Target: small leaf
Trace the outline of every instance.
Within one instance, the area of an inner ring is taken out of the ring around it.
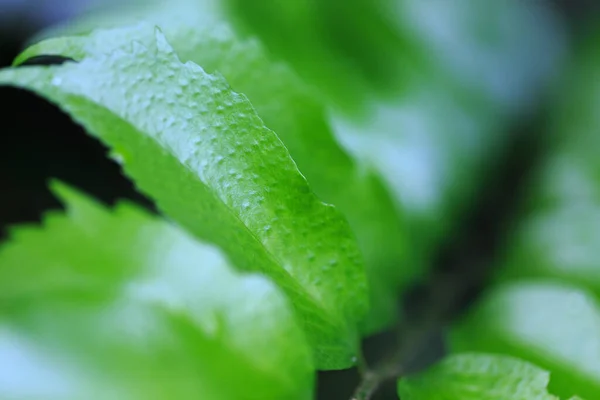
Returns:
[[[512,357],[473,353],[451,355],[423,373],[401,379],[398,384],[398,390],[401,400],[559,400],[548,393],[547,388],[549,380],[549,373],[536,366]]]
[[[63,185],[55,184],[55,189],[67,206],[66,214],[55,212],[46,215],[43,227],[18,227],[12,231],[12,239],[0,248],[0,397],[4,399],[60,400],[71,399],[211,399],[220,400],[261,399],[311,399],[314,375],[310,348],[283,294],[263,276],[233,274],[222,254],[215,248],[198,242],[178,228],[123,202],[111,211]]]
[[[362,257],[348,225],[336,209],[319,201],[313,194],[284,146],[275,134],[266,128],[246,98],[232,91],[222,77],[208,74],[193,62],[181,63],[161,32],[155,33],[150,25],[142,25],[130,30],[100,31],[89,36],[89,45],[95,52],[67,55],[81,61],[54,67],[27,67],[0,71],[0,83],[31,89],[56,103],[92,134],[108,144],[141,190],[155,199],[159,208],[199,238],[219,245],[240,270],[265,272],[288,294],[316,352],[319,369],[346,368],[354,362],[358,345],[356,324],[367,311],[367,288]]]
[[[575,394],[594,399],[600,397],[600,306],[593,296],[575,287],[553,283],[528,283],[524,282],[499,287],[492,291],[463,321],[459,322],[452,332],[451,347],[456,351],[476,351],[508,354],[532,362],[551,372],[552,378],[549,388],[551,392],[566,398]]]

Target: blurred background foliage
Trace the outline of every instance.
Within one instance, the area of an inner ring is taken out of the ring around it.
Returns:
[[[401,263],[410,266],[411,275],[403,278],[405,285],[413,282],[418,271],[436,270],[470,272],[479,265],[479,253],[472,242],[461,247],[463,237],[485,236],[490,233],[472,220],[481,198],[493,193],[499,205],[519,192],[515,186],[530,169],[538,171],[526,205],[533,210],[550,210],[562,201],[585,198],[581,191],[594,192],[597,178],[596,136],[583,134],[579,140],[568,140],[564,132],[593,131],[597,91],[586,90],[590,98],[582,98],[580,90],[598,81],[597,61],[588,59],[600,42],[595,32],[599,21],[600,2],[579,0],[360,0],[334,1],[312,0],[198,0],[196,13],[227,15],[240,35],[259,39],[271,57],[288,63],[303,80],[331,129],[331,135],[361,168],[381,179],[403,223],[405,240]],[[106,150],[55,108],[31,94],[2,87],[3,108],[0,141],[0,235],[9,224],[38,220],[43,210],[60,207],[47,188],[47,179],[54,176],[112,204],[118,198],[130,198],[152,210],[153,204],[135,191],[116,165],[105,158]],[[50,32],[82,32],[95,25],[112,26],[133,13],[120,11],[118,1],[68,0],[0,0],[0,63],[6,67],[31,39]],[[535,235],[535,231],[549,232],[564,229],[575,218],[585,219],[581,211],[568,209],[568,217],[534,218],[518,230],[520,239],[508,246],[508,259],[526,259],[533,268],[552,276],[552,260],[530,260],[541,253],[531,247],[548,246],[556,250],[563,239]],[[354,372],[330,372],[320,380],[329,391],[323,398],[349,398]],[[143,19],[154,6],[169,13],[181,6],[184,19],[190,1],[126,3]],[[374,355],[389,345],[387,338],[377,337],[367,343]],[[297,160],[306,176],[336,172],[311,171],[309,156]],[[501,207],[483,209],[496,222],[504,223]],[[536,154],[551,149],[543,168],[536,169]],[[444,257],[446,248],[469,254],[449,259]],[[507,181],[498,193],[500,175]],[[506,275],[528,274],[508,269]],[[374,204],[361,204],[366,209]]]

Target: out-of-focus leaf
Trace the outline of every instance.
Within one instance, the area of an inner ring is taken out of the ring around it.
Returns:
[[[307,80],[320,88],[321,92],[343,108],[355,110],[367,98],[376,93],[392,93],[402,88],[401,78],[408,76],[423,66],[420,61],[422,51],[400,33],[387,12],[387,0],[349,0],[342,3],[330,0],[308,0],[284,1],[270,0],[258,2],[249,2],[242,0],[225,0],[227,14],[245,32],[257,35],[273,53],[289,62]]]
[[[500,286],[487,295],[464,320],[460,321],[454,329],[451,336],[451,346],[455,352],[476,351],[506,354],[532,362],[549,371],[553,375],[549,387],[551,392],[561,396],[568,397],[576,394],[589,398],[600,398],[600,306],[595,298],[586,292],[575,287],[553,283],[527,283],[526,282]]]
[[[393,97],[418,80],[442,78],[456,85],[454,92],[466,91],[502,110],[518,111],[535,98],[536,90],[529,90],[546,82],[549,74],[554,73],[564,44],[562,27],[547,5],[516,0],[474,4],[469,0],[463,0],[450,3],[443,0],[424,1],[414,0],[353,0],[342,3],[335,0],[299,0],[292,2],[269,0],[258,3],[241,0],[227,0],[229,14],[239,26],[260,37],[271,51],[290,62],[308,81],[316,83],[325,94],[332,94],[333,101],[344,107],[351,102],[361,104],[382,93]]]
[[[0,398],[21,400],[132,399],[308,399],[312,398],[314,370],[310,348],[285,296],[263,276],[233,274],[224,256],[215,248],[198,242],[182,230],[123,202],[111,211],[63,185],[56,184],[55,189],[67,206],[66,213],[52,212],[45,216],[42,227],[26,226],[14,228],[9,242],[0,247]]]
[[[521,112],[535,102],[540,90],[560,68],[565,45],[565,33],[561,21],[547,4],[535,2],[525,2],[518,0],[507,0],[499,2],[473,2],[469,0],[457,0],[450,2],[443,0],[420,1],[416,0],[390,0],[389,6],[396,24],[418,47],[423,49],[430,68],[425,72],[426,79],[441,75],[458,86],[453,89],[456,95],[462,90],[470,93],[484,103],[491,104],[501,112]]]
[[[402,212],[409,227],[412,250],[419,254],[431,254],[435,241],[446,233],[470,199],[478,180],[486,173],[482,166],[494,160],[502,150],[503,138],[501,129],[490,128],[496,120],[485,106],[472,113],[464,100],[457,99],[441,82],[439,86],[425,84],[400,97],[394,103],[378,102],[372,104],[367,117],[362,121],[353,121],[340,114],[332,116],[334,132],[347,149],[361,162],[372,167],[382,176],[393,195],[397,208]]]
[[[366,100],[364,112],[354,117],[341,112],[332,117],[336,135],[354,157],[371,166],[383,177],[393,194],[399,208],[407,216],[412,248],[420,255],[430,255],[440,238],[449,235],[455,224],[468,209],[479,184],[487,177],[488,169],[503,151],[510,120],[516,115],[532,108],[560,66],[564,47],[561,26],[546,6],[514,0],[491,3],[472,4],[467,0],[450,3],[443,0],[424,1],[401,0],[389,2],[388,7],[399,32],[423,51],[425,67],[401,79],[406,84],[393,96]],[[539,64],[538,59],[548,60]],[[533,62],[530,54],[536,54]]]
[[[554,396],[550,395],[547,390],[548,383],[550,379],[548,372],[529,363],[510,357],[475,353],[453,354],[419,375],[402,378],[398,384],[398,392],[402,400],[551,400],[559,400]]]
[[[600,208],[590,205],[578,204],[544,211],[522,221],[517,234],[513,236],[514,240],[504,266],[500,273],[501,279],[516,279],[542,277],[552,278],[562,281],[566,281],[588,289],[600,297]]]
[[[564,88],[551,116],[548,156],[539,168],[539,173],[533,182],[524,216],[511,239],[503,267],[499,274],[501,279],[544,277],[570,282],[600,295],[600,164],[597,150],[600,146],[600,120],[598,111],[600,95],[600,55],[596,39],[581,49],[565,79]]]
[[[228,254],[235,266],[243,270],[264,272],[287,292],[316,352],[318,367],[323,369],[347,367],[354,362],[358,345],[356,325],[367,309],[367,291],[362,257],[348,225],[336,209],[319,201],[313,194],[278,137],[265,126],[245,97],[233,92],[221,76],[208,74],[194,62],[181,63],[162,33],[142,24],[135,41],[126,31],[100,31],[90,36],[88,45],[96,51],[86,52],[80,62],[51,67],[25,67],[0,71],[0,83],[30,89],[56,103],[92,134],[110,146],[114,155],[141,190],[155,199],[160,209],[198,237],[219,245]]]
[[[227,23],[213,20],[198,11],[196,16],[183,6],[191,0],[177,2],[180,8],[149,10],[146,19],[156,21],[182,61],[192,60],[210,73],[217,72],[223,75],[234,90],[247,96],[267,126],[279,136],[316,194],[325,201],[334,205],[346,216],[364,254],[371,291],[371,310],[363,324],[364,332],[372,332],[392,323],[398,317],[397,294],[418,271],[417,264],[406,259],[406,234],[397,208],[382,182],[371,169],[351,158],[335,139],[327,120],[325,106],[318,100],[318,96],[285,64],[273,62],[258,41],[239,39]],[[98,34],[91,38],[75,36],[50,39],[29,48],[17,58],[17,64],[34,56],[46,53],[67,55],[75,59],[82,59],[99,51],[109,51],[115,39],[113,34]],[[139,29],[124,29],[119,32],[119,42],[127,35],[134,41],[139,35]]]
[[[588,36],[585,43],[577,49],[570,68],[563,74],[564,78],[557,99],[550,114],[549,131],[546,137],[549,153],[547,160],[541,166],[532,191],[533,203],[528,205],[534,210],[586,203],[600,204],[600,160],[597,156],[597,149],[600,145],[600,115],[598,111],[600,104],[600,52],[597,45],[600,32]]]

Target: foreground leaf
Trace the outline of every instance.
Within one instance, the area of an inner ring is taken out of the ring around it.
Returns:
[[[550,142],[548,158],[541,167],[531,194],[534,200],[531,205],[534,210],[578,204],[600,204],[600,163],[596,152],[600,144],[600,113],[598,113],[598,97],[600,93],[600,52],[597,45],[600,38],[600,32],[596,32],[580,43],[571,63],[571,68],[562,74],[563,78],[560,94],[553,105],[548,124]]]
[[[547,388],[550,378],[548,372],[526,362],[511,357],[472,353],[450,355],[446,358],[423,373],[401,379],[398,384],[398,391],[402,400],[559,400],[548,393]]]
[[[46,215],[43,228],[26,226],[14,229],[11,240],[0,249],[0,392],[3,399],[168,399],[308,399],[312,398],[313,370],[310,348],[284,297],[272,283],[257,275],[237,276],[217,249],[200,243],[176,227],[150,216],[130,204],[120,204],[112,212],[62,185],[54,185],[67,207],[66,214],[54,212]]]
[[[371,300],[371,310],[363,324],[365,332],[373,332],[394,322],[398,316],[397,295],[419,271],[416,264],[405,258],[407,235],[394,203],[383,183],[371,168],[352,159],[336,140],[325,114],[325,107],[287,65],[270,61],[267,53],[257,40],[240,40],[228,25],[221,23],[199,30],[199,23],[186,29],[180,24],[164,31],[168,38],[174,38],[174,48],[183,59],[190,59],[210,72],[221,72],[235,90],[247,95],[266,125],[274,131],[284,143],[311,187],[320,198],[338,208],[347,219],[357,239],[365,259],[369,281]]]
[[[107,32],[93,34],[88,43],[97,51],[86,53],[80,62],[51,67],[25,67],[0,71],[0,83],[30,89],[56,103],[92,134],[110,146],[114,155],[141,190],[155,199],[160,209],[200,238],[219,245],[228,255],[235,266],[243,270],[264,272],[286,291],[315,349],[319,368],[343,368],[353,364],[357,349],[356,323],[365,315],[367,294],[362,258],[348,224],[333,207],[322,203],[314,196],[283,145],[274,133],[265,127],[246,98],[232,91],[222,77],[208,74],[194,63],[182,64],[162,34],[145,25],[137,28],[141,33],[133,43],[128,35],[110,37],[110,50],[98,45]]]
[[[239,38],[227,23],[212,19],[199,9],[192,0],[179,0],[173,5],[147,10],[144,19],[157,22],[182,61],[193,61],[210,73],[217,72],[223,74],[234,90],[247,96],[267,126],[279,136],[316,194],[325,201],[334,205],[346,216],[364,254],[371,291],[371,311],[363,323],[364,331],[373,332],[394,322],[398,318],[397,295],[419,271],[418,264],[406,259],[407,234],[394,202],[382,182],[368,166],[353,160],[337,141],[325,116],[325,107],[314,93],[285,64],[273,62],[257,40]],[[110,51],[116,41],[123,41],[126,36],[134,40],[145,40],[139,29],[126,27],[88,36],[61,37],[44,41],[29,48],[16,59],[17,64],[40,54],[62,54],[77,60],[102,52]],[[83,25],[76,31],[86,31]]]
[[[552,378],[549,388],[552,392],[565,397],[577,394],[590,399],[600,398],[600,306],[594,297],[572,286],[549,283],[518,283],[499,287],[491,292],[468,316],[455,327],[452,333],[452,346],[455,351],[477,351],[509,354],[534,363],[551,372]]]

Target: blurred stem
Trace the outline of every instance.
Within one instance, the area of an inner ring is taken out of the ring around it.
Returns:
[[[401,375],[400,360],[390,360],[391,362],[382,364],[379,368],[373,370],[369,370],[364,373],[360,384],[353,395],[352,400],[370,400],[384,382],[394,379]]]
[[[466,277],[459,275],[439,274],[433,278],[423,297],[422,301],[427,307],[413,318],[409,318],[398,330],[397,335],[400,341],[393,353],[372,368],[365,371],[362,375],[361,381],[350,400],[370,400],[383,384],[399,378],[406,373],[407,368],[420,357],[430,344],[433,336],[439,333],[456,314],[457,310],[464,301],[464,297],[476,286],[480,284],[484,276],[483,274],[476,274]]]
[[[364,353],[361,348],[361,351],[358,352],[356,365],[362,380],[369,372],[368,365],[365,358]]]

